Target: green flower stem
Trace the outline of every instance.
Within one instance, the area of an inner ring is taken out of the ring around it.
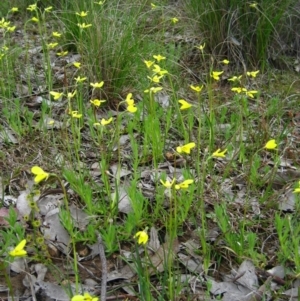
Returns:
[[[189,135],[190,137],[190,131],[189,133],[186,129],[186,126],[184,122],[182,114],[180,110],[179,105],[177,100],[177,96],[175,92],[175,88],[171,77],[168,72],[168,78],[171,89],[173,94],[173,98],[177,113],[178,113],[180,119],[181,127],[182,128],[185,142],[188,143],[190,140],[191,142]]]
[[[72,243],[73,254],[74,260],[74,269],[75,279],[75,283],[76,295],[79,291],[79,275],[77,259],[76,246],[75,238],[75,234],[73,231],[73,227],[71,227],[72,234],[71,232],[70,235]],[[55,174],[51,174],[51,176],[55,177],[58,181],[61,188],[63,192],[64,198],[64,204],[66,211],[68,214],[67,216],[69,220],[68,219],[67,223],[72,224],[72,218],[71,218],[69,206],[68,201],[68,197],[67,192],[63,183],[60,177]]]

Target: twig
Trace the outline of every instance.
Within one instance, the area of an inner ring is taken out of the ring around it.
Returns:
[[[247,301],[261,301],[263,297],[263,296],[266,291],[272,280],[272,276],[269,276],[267,280],[264,283],[257,291],[250,294],[246,300]]]
[[[27,275],[26,274],[29,284],[30,288],[32,295],[32,297],[31,295],[33,301],[37,301],[35,293],[35,288],[34,290],[33,282],[31,276],[31,274],[29,272],[29,268],[25,257],[24,259],[25,267],[25,271]]]
[[[107,285],[107,262],[106,260],[104,246],[102,238],[100,234],[98,232],[98,237],[99,255],[101,263],[102,272],[101,289],[101,295],[100,300],[102,301],[106,301]]]

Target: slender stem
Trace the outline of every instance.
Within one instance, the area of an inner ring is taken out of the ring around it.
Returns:
[[[107,285],[107,262],[106,260],[104,246],[102,238],[99,232],[98,237],[99,256],[100,258],[102,271],[101,290],[101,296],[100,300],[102,301],[106,301]]]

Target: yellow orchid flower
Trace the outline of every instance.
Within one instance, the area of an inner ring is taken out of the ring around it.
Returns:
[[[178,100],[178,101],[181,105],[180,110],[190,109],[188,108],[192,107],[192,105],[186,101],[182,99]]]
[[[217,149],[212,155],[212,157],[225,157],[225,153],[227,152],[227,149],[224,149],[222,152],[221,149]]]
[[[78,113],[78,111],[73,111],[72,110],[71,115],[73,118],[77,118],[78,119],[82,117],[82,114]]]
[[[172,19],[171,17],[171,21],[174,25],[175,24],[180,20],[178,18],[174,17]]]
[[[134,238],[138,238],[138,244],[144,244],[144,246],[147,242],[149,238],[147,233],[144,229],[143,231],[138,231],[134,236]]]
[[[88,11],[81,11],[80,13],[76,12],[76,16],[77,15],[81,17],[86,17],[88,15]]]
[[[190,88],[196,92],[199,93],[202,91],[203,87],[203,84],[201,87],[199,86],[190,85]]]
[[[24,249],[26,244],[26,240],[24,238],[13,250],[9,252],[9,255],[13,257],[21,257],[27,255],[26,249],[25,251]]]
[[[72,92],[67,93],[67,97],[68,99],[72,99],[77,93],[77,90],[75,90]]]
[[[160,180],[161,184],[165,187],[169,189],[170,188],[172,187],[176,180],[175,177],[171,182],[167,180],[165,182],[162,180]]]
[[[247,72],[247,75],[252,77],[255,78],[259,72],[259,70],[257,70],[255,71]]]
[[[99,107],[101,104],[102,103],[106,102],[106,100],[92,99],[94,100],[90,100],[90,101],[95,107]]]
[[[128,93],[126,97],[125,101],[127,104],[127,105],[131,106],[129,105],[134,105],[134,99],[132,97],[132,93]]]
[[[183,153],[190,154],[192,148],[193,148],[197,145],[193,142],[187,144],[186,145],[180,146],[179,145],[176,149],[178,153]]]
[[[145,93],[147,93],[151,92],[155,94],[156,93],[162,90],[164,88],[160,87],[152,87],[149,89],[144,90]]]
[[[239,81],[240,81],[240,80],[242,77],[242,75],[238,76],[234,76],[228,79],[228,81],[233,81],[231,82]]]
[[[198,46],[195,47],[197,48],[201,51],[203,51],[205,47],[205,43],[203,44],[202,44]]]
[[[75,78],[75,81],[78,83],[85,81],[87,78],[88,77],[83,77],[77,76],[79,77]]]
[[[154,61],[144,60],[145,65],[146,63],[147,68],[150,68],[154,63]]]
[[[73,66],[74,66],[79,69],[80,67],[81,69],[81,63],[79,62],[73,62]]]
[[[56,92],[54,91],[50,91],[50,95],[52,95],[55,101],[56,100],[57,100],[63,96],[63,93]]]
[[[175,185],[175,189],[177,190],[182,189],[187,189],[189,186],[190,185],[195,181],[191,179],[188,179],[180,183]]]
[[[211,77],[215,79],[216,80],[220,80],[220,75],[225,71],[214,71],[211,73]]]
[[[63,51],[55,53],[59,56],[66,56],[68,53],[68,51]]]
[[[85,292],[84,295],[76,295],[72,297],[71,301],[97,301],[100,299],[97,297],[92,297],[89,293]]]
[[[92,24],[80,23],[76,24],[80,27],[78,28],[85,29],[92,26]]]
[[[264,148],[268,150],[272,150],[276,149],[277,145],[275,139],[273,139],[269,140],[265,145]]]
[[[159,53],[158,55],[153,55],[153,58],[157,60],[157,62],[162,61],[160,60],[164,60],[167,58],[163,56],[162,57]]]
[[[60,38],[62,34],[58,32],[52,32],[52,36],[58,38]]]
[[[103,126],[107,125],[111,123],[113,119],[111,116],[110,118],[106,120],[107,119],[102,118],[101,122],[100,122],[102,126]]]
[[[31,168],[31,172],[35,175],[34,182],[37,184],[39,184],[41,181],[46,180],[49,178],[50,174],[46,172],[41,168],[38,166],[34,166]]]
[[[94,88],[100,88],[104,85],[104,81],[100,81],[102,82],[90,83],[90,85]]]
[[[137,111],[137,107],[134,105],[128,105],[127,107],[127,111],[129,111],[131,113],[135,113]]]

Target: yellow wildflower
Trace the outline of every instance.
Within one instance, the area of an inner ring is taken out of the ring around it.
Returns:
[[[164,76],[162,75],[158,76],[156,75],[155,74],[152,78],[148,76],[147,77],[148,79],[155,83],[159,83],[161,78]]]
[[[106,102],[106,100],[92,99],[94,100],[90,100],[90,101],[95,107],[99,107],[101,104],[102,103]]]
[[[247,89],[240,87],[235,87],[230,90],[237,93],[246,92],[247,92]]]
[[[71,301],[97,301],[100,299],[97,297],[92,297],[89,293],[85,292],[84,295],[76,295],[72,297]]]
[[[33,17],[32,16],[31,21],[36,22],[38,23],[39,21],[39,19],[35,17]]]
[[[19,11],[18,7],[12,7],[11,10],[11,12],[18,12]]]
[[[68,53],[68,51],[63,51],[56,53],[58,56],[66,56]]]
[[[81,63],[79,62],[73,62],[73,66],[74,66],[79,69],[80,67],[81,69]]]
[[[135,113],[137,111],[137,107],[135,106],[134,99],[132,97],[132,93],[128,93],[127,98],[126,96],[125,102],[126,102],[128,106],[127,107],[127,111],[129,111],[131,113]]]
[[[77,93],[77,92],[75,89],[73,92],[69,92],[67,95],[67,98],[70,99],[74,97]]]
[[[250,4],[249,3],[249,7],[256,8],[258,4],[259,3],[254,2]]]
[[[87,78],[86,77],[82,77],[78,76],[79,77],[75,78],[75,81],[78,83],[85,81]]]
[[[80,13],[76,12],[76,16],[77,15],[81,17],[86,17],[88,15],[88,11],[81,11]]]
[[[25,251],[24,249],[26,244],[26,240],[24,238],[13,250],[9,252],[9,255],[13,257],[21,257],[27,255],[26,249]]]
[[[215,71],[214,70],[211,74],[211,78],[212,77],[216,80],[220,80],[220,75],[225,71],[219,71],[221,72]]]
[[[152,87],[149,89],[144,90],[145,93],[150,93],[148,92],[156,93],[162,90],[164,88],[160,87]]]
[[[135,113],[137,111],[137,107],[134,105],[128,105],[127,107],[127,111],[129,111],[131,113]]]
[[[179,21],[179,19],[175,17],[174,16],[171,20],[172,23],[175,24]]]
[[[78,119],[82,117],[82,114],[78,113],[78,111],[73,111],[72,110],[71,115],[73,118],[77,118]]]
[[[187,144],[186,145],[180,146],[179,145],[176,149],[178,153],[183,153],[190,154],[191,149],[195,147],[196,144],[193,142]]]
[[[145,65],[146,63],[147,68],[150,68],[154,63],[154,61],[144,60]]]
[[[181,105],[180,110],[190,109],[188,108],[192,107],[192,105],[186,101],[182,99],[178,100],[178,101]]]
[[[161,62],[159,61],[164,60],[167,58],[163,56],[162,57],[159,53],[158,55],[153,55],[153,58],[157,60],[157,62]]]
[[[46,172],[41,168],[38,166],[34,166],[31,168],[31,172],[37,177],[34,178],[34,182],[37,184],[44,180],[47,180],[49,178],[50,174]]]
[[[29,5],[27,8],[27,10],[32,11],[36,10],[37,8],[37,4],[31,4],[33,5]]]
[[[255,71],[247,72],[247,75],[252,77],[255,78],[259,72],[259,70]]]
[[[146,244],[149,238],[147,233],[144,229],[143,231],[138,231],[134,236],[134,238],[138,238],[138,244]]]
[[[10,32],[11,32],[15,31],[16,27],[17,26],[10,26],[12,27],[7,27],[7,31]]]
[[[228,81],[233,81],[231,82],[239,81],[240,81],[240,80],[242,77],[242,75],[238,76],[234,76],[228,79]]]
[[[203,51],[205,47],[205,43],[203,44],[195,47],[197,48],[202,51]]]
[[[85,29],[92,26],[92,24],[80,23],[76,24],[82,29]]]
[[[44,11],[47,12],[49,12],[54,8],[51,6],[47,7],[46,7]]]
[[[102,82],[90,83],[90,85],[94,88],[100,88],[104,85],[104,81],[100,81]]]
[[[202,91],[203,87],[203,84],[201,87],[199,86],[190,85],[190,88],[198,93],[200,93]]]
[[[189,180],[186,180],[180,183],[175,185],[175,189],[177,190],[182,189],[187,189],[189,186],[191,184],[195,181],[191,179],[187,179]]]
[[[52,95],[55,101],[56,100],[57,100],[63,96],[63,93],[56,92],[54,91],[50,91],[50,95]]]
[[[56,38],[60,38],[62,34],[58,32],[52,32],[52,36]]]
[[[224,151],[221,151],[221,149],[217,149],[212,155],[212,157],[225,157],[225,153],[227,152],[227,149],[224,149]]]
[[[125,101],[127,104],[128,105],[134,105],[134,99],[132,97],[132,93],[128,93],[126,97]]]
[[[106,125],[110,124],[112,122],[113,118],[111,116],[110,118],[106,120],[107,119],[102,118],[101,123],[101,125],[105,126]]]
[[[49,49],[52,49],[58,46],[58,43],[48,43],[47,46]]]
[[[176,180],[175,177],[171,182],[167,180],[165,182],[162,180],[160,180],[161,184],[165,187],[169,189],[172,187]]]
[[[221,63],[225,63],[223,64],[227,65],[231,62],[229,60],[225,59],[221,61],[223,62]]]
[[[272,139],[270,140],[265,144],[264,148],[270,150],[276,149],[277,145],[275,139]]]
[[[250,90],[252,91],[247,91],[245,92],[247,96],[251,97],[249,98],[254,98],[254,94],[257,94],[259,92],[255,90]]]
[[[167,70],[161,69],[159,65],[155,64],[154,63],[154,68],[151,70],[155,73],[161,75],[167,74],[168,72]]]

